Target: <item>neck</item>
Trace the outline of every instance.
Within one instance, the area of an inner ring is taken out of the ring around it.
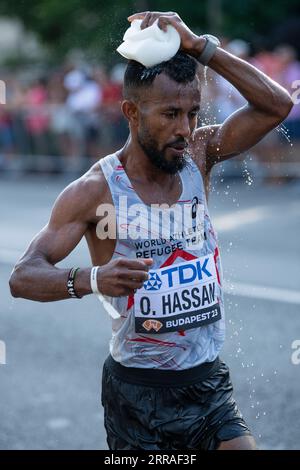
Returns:
[[[129,136],[127,141],[122,149],[118,152],[118,156],[122,164],[128,175],[133,179],[141,181],[156,183],[161,185],[173,181],[175,176],[176,179],[178,175],[171,175],[158,168],[153,165],[137,141],[135,141]]]

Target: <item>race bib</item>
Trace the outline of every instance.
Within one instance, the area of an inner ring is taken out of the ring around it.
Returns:
[[[163,268],[149,271],[149,277],[142,288],[137,291],[134,297],[135,329],[136,333],[144,333],[159,334],[195,328],[215,322],[221,319],[221,312],[219,303],[217,299],[218,279],[213,254],[209,254],[191,261],[185,261],[181,263]]]

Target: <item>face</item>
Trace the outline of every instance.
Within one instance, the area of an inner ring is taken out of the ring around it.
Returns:
[[[186,158],[188,154],[188,145],[197,124],[197,117],[200,107],[200,83],[197,77],[193,82],[186,84],[180,84],[170,79],[169,77],[162,73],[155,78],[152,86],[145,90],[138,104],[139,116],[137,128],[137,139],[140,146],[151,162],[156,167],[167,173],[172,174],[182,170],[186,163]]]

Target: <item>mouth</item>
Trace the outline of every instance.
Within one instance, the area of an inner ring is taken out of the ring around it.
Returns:
[[[175,155],[179,157],[181,157],[186,153],[187,145],[183,143],[181,144],[178,143],[178,144],[169,145],[168,147],[172,152]]]

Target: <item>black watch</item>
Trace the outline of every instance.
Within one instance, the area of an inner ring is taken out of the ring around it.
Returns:
[[[199,56],[198,55],[197,59],[202,65],[206,66],[209,62],[215,53],[216,50],[220,45],[221,44],[218,38],[209,34],[205,34],[205,35],[200,36],[206,40],[206,43],[203,50]]]

